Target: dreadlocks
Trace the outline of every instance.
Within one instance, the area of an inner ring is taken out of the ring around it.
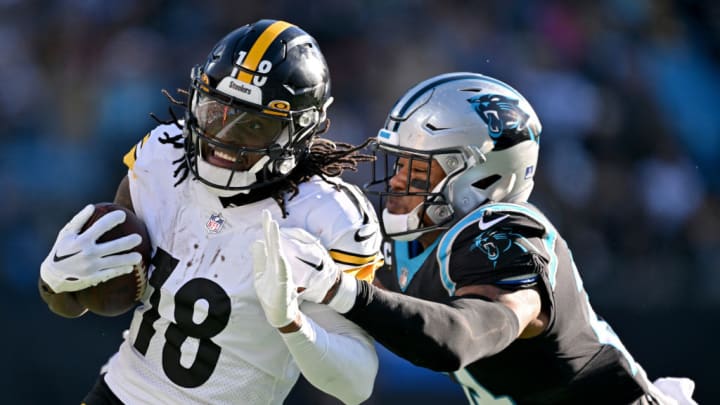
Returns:
[[[335,185],[327,178],[340,176],[345,170],[356,171],[360,162],[369,162],[374,160],[374,156],[358,153],[363,149],[373,140],[371,138],[359,145],[353,145],[348,143],[334,142],[316,135],[313,139],[308,152],[289,176],[280,182],[272,196],[279,205],[283,213],[284,218],[287,214],[284,197],[286,193],[290,193],[288,200],[298,195],[298,185],[309,180],[312,176],[317,175],[330,184]],[[327,127],[321,132],[327,132]]]
[[[260,196],[269,195],[277,202],[282,212],[283,217],[287,217],[286,201],[295,197],[299,193],[298,185],[317,175],[333,186],[338,187],[328,178],[340,176],[345,170],[357,171],[359,162],[372,162],[375,158],[371,155],[359,153],[371,143],[373,139],[368,139],[360,145],[355,145],[342,142],[335,142],[319,136],[328,131],[330,124],[329,118],[326,125],[311,138],[307,152],[300,159],[297,165],[287,177],[268,186],[269,190],[256,190],[250,193]],[[172,104],[168,109],[172,119],[164,121],[159,119],[155,114],[151,113],[151,117],[162,124],[173,124],[182,129],[183,124],[173,110],[172,105],[188,108],[187,99],[189,92],[180,88],[176,92],[185,97],[185,101],[176,99],[167,91],[163,89],[162,92]],[[177,179],[175,186],[179,185],[187,178],[190,170],[185,156],[172,162],[177,165],[173,175]],[[166,133],[165,138],[159,139],[161,143],[171,145],[176,148],[183,148],[188,140],[180,136],[171,137]]]

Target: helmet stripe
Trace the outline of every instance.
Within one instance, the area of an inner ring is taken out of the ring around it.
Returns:
[[[398,103],[392,110],[392,116],[400,118],[403,116],[414,102],[428,91],[442,84],[458,80],[471,79],[478,79],[478,74],[463,74],[461,75],[451,75],[439,78],[427,84],[413,93],[404,97]],[[393,127],[389,129],[396,132],[400,122],[396,121]],[[399,105],[400,102],[403,102],[402,106]]]
[[[295,25],[282,21],[277,21],[268,26],[262,34],[258,38],[252,46],[241,64],[242,68],[255,72],[266,51],[277,37],[280,34],[287,29]],[[236,78],[241,81],[247,83],[251,82],[253,75],[241,70],[238,74]]]
[[[391,117],[403,118],[403,116],[414,102],[428,91],[433,89],[438,86],[452,81],[470,79],[478,79],[487,81],[501,86],[516,94],[522,99],[525,99],[519,92],[505,83],[490,77],[475,73],[461,73],[453,74],[443,75],[423,86],[411,94],[407,94],[398,101],[391,111]],[[394,120],[394,126],[389,130],[397,131],[400,124],[401,120]],[[388,124],[391,122],[388,119]]]

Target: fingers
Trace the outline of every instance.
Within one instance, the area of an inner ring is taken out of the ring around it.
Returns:
[[[256,276],[260,275],[265,271],[267,256],[266,246],[264,241],[260,240],[256,240],[251,247],[251,251],[253,259],[253,266]]]
[[[287,265],[283,255],[282,246],[280,242],[280,230],[277,221],[273,220],[269,210],[263,210],[263,227],[265,235],[265,240],[266,248],[265,250],[267,262],[273,270],[274,278],[280,283],[288,282],[289,280]]]
[[[66,224],[65,229],[66,230],[77,234],[85,223],[87,222],[94,212],[95,208],[93,204],[88,204],[79,212]]]
[[[279,240],[279,227],[277,221],[273,220],[269,210],[263,210],[262,217],[263,215],[263,227],[265,239],[266,251],[266,256],[276,267],[279,263],[281,254]]]
[[[131,267],[138,264],[142,262],[142,255],[137,252],[128,252],[130,253],[119,254],[107,256],[103,257],[98,260],[98,271],[105,271],[108,269],[121,266],[129,266]]]
[[[141,244],[142,242],[142,238],[139,234],[136,233],[127,235],[117,239],[102,243],[96,244],[95,253],[99,256],[106,256],[111,255],[129,250]]]
[[[268,209],[263,209],[261,214],[262,218],[262,224],[264,236],[267,238],[268,232],[269,227],[272,220],[272,216]]]
[[[109,267],[98,270],[89,276],[81,276],[73,274],[59,273],[45,266],[41,267],[41,277],[51,288],[56,293],[79,291],[125,274],[131,273],[134,269],[134,265],[123,265],[121,266]]]
[[[263,229],[268,251],[270,253],[277,251],[279,240],[279,227],[276,221],[273,220],[269,210],[263,210],[262,215],[263,222]]]
[[[100,283],[122,275],[131,273],[134,269],[134,266],[117,266],[105,269],[99,271],[95,280],[96,283]]]
[[[120,209],[115,211],[112,211],[104,215],[89,227],[82,235],[85,235],[94,241],[101,237],[101,236],[126,220],[126,213]]]

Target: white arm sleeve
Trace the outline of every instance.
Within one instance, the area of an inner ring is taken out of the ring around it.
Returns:
[[[363,330],[328,307],[304,301],[300,307],[303,314],[303,324],[299,331],[286,334],[281,334],[296,363],[306,379],[317,388],[339,399],[346,404],[357,404],[366,400],[371,395],[375,378],[378,370],[378,359],[372,339]]]

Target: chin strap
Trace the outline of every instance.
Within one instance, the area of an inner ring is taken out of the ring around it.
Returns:
[[[384,232],[390,235],[394,235],[391,237],[396,240],[409,241],[416,239],[423,233],[422,231],[412,232],[420,229],[421,222],[420,219],[419,212],[423,205],[422,203],[406,214],[394,214],[389,212],[387,208],[385,208],[382,213]]]
[[[234,171],[230,186],[236,189],[228,190],[213,187],[208,185],[208,189],[213,193],[221,197],[227,197],[238,194],[246,194],[250,192],[250,189],[244,190],[238,190],[237,187],[248,187],[257,181],[257,174],[271,158],[264,156],[253,165],[248,171]],[[219,184],[226,184],[229,176],[232,170],[215,166],[207,162],[201,157],[197,157],[198,175],[210,183]]]

